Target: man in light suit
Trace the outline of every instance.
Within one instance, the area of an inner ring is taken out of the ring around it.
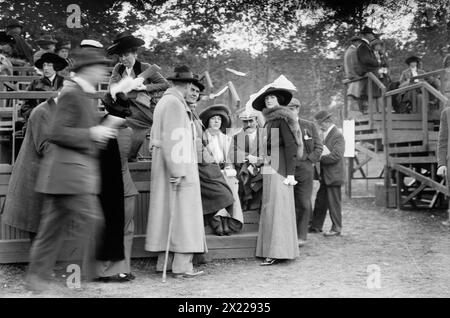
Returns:
[[[108,138],[115,138],[116,130],[107,127],[98,125],[99,119],[99,113],[92,95],[95,91],[95,87],[102,78],[107,75],[106,65],[109,61],[99,50],[84,48],[73,52],[75,62],[73,70],[76,74],[70,81],[66,81],[60,94],[49,134],[49,150],[42,160],[35,190],[44,194],[43,210],[37,236],[31,248],[30,257],[30,263],[26,280],[28,289],[35,291],[41,291],[47,288],[50,276],[63,242],[67,222],[73,217],[78,224],[76,235],[80,242],[81,250],[88,254],[86,240],[90,239],[94,231],[94,226],[102,220],[97,197],[99,191],[98,146],[107,142]],[[89,276],[92,269],[84,266],[94,261],[93,257],[89,260],[85,257],[82,271]]]
[[[288,105],[288,106],[296,115],[298,118],[300,128],[302,132],[305,149],[303,157],[298,160],[296,164],[295,179],[298,183],[294,187],[295,206],[296,212],[297,230],[299,241],[299,246],[305,245],[307,239],[308,227],[312,212],[312,204],[311,199],[313,188],[314,168],[313,164],[319,161],[322,153],[323,145],[318,133],[317,129],[314,123],[303,119],[298,116],[300,111],[301,104],[299,100],[294,97]]]
[[[314,116],[317,124],[324,133],[324,145],[322,155],[320,159],[320,187],[317,194],[311,226],[309,231],[315,233],[321,232],[327,211],[329,210],[332,223],[332,229],[324,234],[326,236],[337,236],[341,234],[342,227],[341,204],[341,187],[344,182],[344,165],[343,156],[345,148],[345,141],[343,136],[331,119],[332,115],[326,111],[320,111]]]
[[[450,129],[449,124],[450,126],[450,107],[446,107],[441,113],[440,122],[440,126],[438,138],[438,149],[437,154],[438,166],[437,175],[447,179],[446,182],[448,188],[450,184],[448,181],[449,161],[449,154],[450,145],[449,144],[450,140],[449,135]],[[444,221],[443,224],[450,227],[450,214],[448,220]]]

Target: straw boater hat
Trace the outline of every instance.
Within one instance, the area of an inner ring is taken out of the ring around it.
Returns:
[[[100,49],[86,47],[84,48],[79,48],[75,49],[72,53],[72,58],[74,61],[72,68],[72,72],[76,72],[84,67],[99,64],[107,65],[111,63],[111,60],[107,59]]]
[[[326,111],[327,110],[323,110],[321,111],[320,111],[314,115],[314,118],[319,124],[332,117],[332,114]]]
[[[45,53],[35,62],[35,66],[39,69],[42,69],[44,63],[51,63],[53,64],[53,68],[55,71],[59,71],[64,69],[64,68],[68,66],[68,65],[67,61],[56,54],[47,52],[49,53]]]
[[[99,49],[103,48],[103,45],[99,42],[95,40],[87,39],[81,40],[80,47],[84,48],[82,47],[100,48]]]
[[[265,91],[257,97],[255,99],[252,104],[253,108],[260,111],[264,108],[266,107],[265,102],[265,100],[266,96],[270,95],[274,95],[277,97],[278,101],[281,106],[285,106],[291,101],[292,97],[292,94],[288,89],[270,87]]]
[[[405,63],[409,65],[410,63],[415,62],[419,63],[422,60],[419,57],[415,56],[412,56],[408,57],[405,61]]]
[[[220,116],[222,119],[222,123],[220,129],[220,130],[224,132],[226,128],[232,127],[231,126],[231,117],[230,119],[231,114],[229,109],[226,105],[222,104],[217,104],[208,107],[199,114],[199,118],[201,119],[203,124],[205,128],[208,128],[209,120],[211,117],[216,116]]]
[[[46,34],[44,35],[43,35],[38,39],[36,41],[37,44],[40,45],[56,44],[58,42],[50,35]]]
[[[137,38],[127,31],[125,31],[116,35],[112,45],[109,47],[107,49],[108,54],[112,55],[115,54],[119,54],[125,52],[126,50],[139,47],[145,44],[145,42],[141,39]]]

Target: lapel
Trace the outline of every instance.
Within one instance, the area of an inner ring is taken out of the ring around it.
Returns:
[[[332,138],[333,137],[334,137],[335,132],[337,128],[335,125],[331,130],[326,137],[324,141],[324,144],[328,144],[328,143]],[[331,149],[330,150],[331,152]]]

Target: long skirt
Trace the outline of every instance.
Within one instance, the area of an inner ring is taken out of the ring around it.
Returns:
[[[256,250],[256,257],[267,257],[279,259],[294,259],[299,256],[299,250],[297,232],[295,209],[294,192],[293,186],[289,186],[282,184],[285,178],[274,171],[270,174],[265,173],[263,176],[263,187],[262,204]]]

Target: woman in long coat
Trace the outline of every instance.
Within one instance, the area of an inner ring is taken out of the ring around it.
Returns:
[[[29,129],[26,130],[25,136],[16,161],[14,165],[9,183],[4,209],[2,216],[2,222],[8,225],[30,233],[30,238],[33,239],[38,231],[42,206],[42,194],[35,192],[35,186],[39,169],[40,160],[44,156],[48,149],[48,136],[51,122],[56,106],[54,98],[50,99],[39,105],[32,111],[29,119]]]
[[[284,106],[288,104],[292,98],[292,94],[288,90],[277,88],[269,88],[253,101],[252,107],[263,112],[266,122],[265,126],[266,132],[266,162],[263,168],[263,187],[262,204],[258,235],[257,239],[256,256],[266,258],[261,265],[273,265],[281,260],[294,259],[299,256],[299,251],[297,233],[294,194],[293,187],[296,183],[294,176],[296,158],[302,157],[303,149],[302,135],[299,125],[292,112]]]
[[[177,83],[193,82],[194,78],[187,67],[180,67],[175,69],[175,75],[168,79],[174,82],[174,87],[168,89],[155,107],[154,122],[151,131],[152,158],[150,196],[150,201],[145,250],[153,252],[159,252],[159,262],[164,259],[164,253],[167,244],[170,218],[173,217],[169,251],[175,253],[171,272],[184,275],[195,276],[192,265],[193,253],[202,253],[207,252],[202,210],[201,194],[196,156],[195,137],[195,130],[192,113],[185,101],[186,87]],[[171,181],[180,180],[176,191],[172,190]],[[174,212],[171,217],[170,205],[171,199],[174,204]]]

